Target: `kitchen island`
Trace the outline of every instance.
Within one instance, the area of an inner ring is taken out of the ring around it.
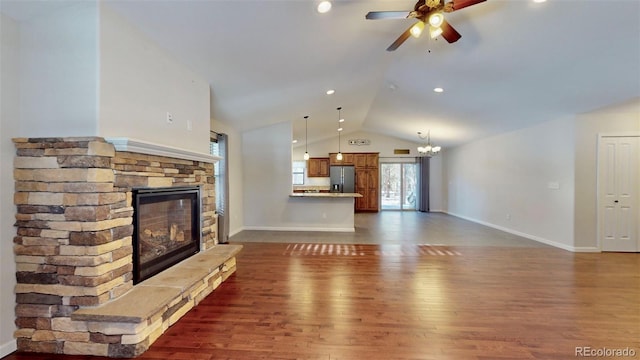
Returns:
[[[316,192],[311,192],[296,192],[289,195],[289,202],[291,211],[288,215],[295,219],[295,230],[304,231],[322,231],[355,232],[354,215],[354,199],[363,195],[356,193]]]

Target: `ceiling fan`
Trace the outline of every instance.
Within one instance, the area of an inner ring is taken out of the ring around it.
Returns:
[[[455,0],[448,2],[444,0],[419,0],[415,5],[413,11],[373,11],[366,14],[366,19],[370,20],[385,19],[410,19],[415,17],[418,21],[401,34],[386,50],[389,51],[394,51],[411,36],[419,37],[425,26],[426,22],[429,26],[429,32],[432,39],[440,35],[448,42],[453,43],[460,39],[461,35],[444,19],[444,12],[451,12],[486,1],[487,0]]]

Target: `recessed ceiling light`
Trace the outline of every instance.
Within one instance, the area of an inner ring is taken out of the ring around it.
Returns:
[[[341,123],[345,121],[344,117],[343,119],[342,117],[340,120],[339,118],[339,123]]]
[[[437,87],[433,89],[434,92],[441,93],[445,90],[444,89],[440,87]]]
[[[295,144],[299,141],[296,139],[295,139],[291,142],[294,144]]]
[[[546,0],[533,0],[533,2],[538,3],[542,3],[548,1]]]
[[[335,93],[335,90],[331,89],[329,90],[327,90],[326,93],[327,95],[331,95]]]
[[[341,127],[336,130],[339,132],[343,131],[343,127],[342,129]]]
[[[326,13],[331,10],[332,5],[330,1],[322,1],[318,4],[317,9],[317,11],[320,13]]]

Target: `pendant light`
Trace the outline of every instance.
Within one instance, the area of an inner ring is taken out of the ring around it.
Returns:
[[[338,148],[339,148],[336,158],[338,161],[342,161],[343,157],[343,156],[340,149],[341,149],[341,138],[340,134],[343,129],[340,127],[341,119],[341,107],[339,107],[337,108],[338,112],[338,137],[339,135],[338,142]]]
[[[310,116],[304,116],[305,122],[305,149],[304,160],[309,160],[310,157],[308,151],[308,117]]]

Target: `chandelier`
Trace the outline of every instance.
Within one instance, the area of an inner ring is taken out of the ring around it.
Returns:
[[[417,148],[419,155],[424,156],[430,157],[436,155],[439,151],[440,153],[441,147],[439,146],[433,146],[430,141],[430,130],[428,130],[426,137],[422,132],[418,132],[418,137],[424,141],[426,138],[426,143],[424,146],[420,146]]]

